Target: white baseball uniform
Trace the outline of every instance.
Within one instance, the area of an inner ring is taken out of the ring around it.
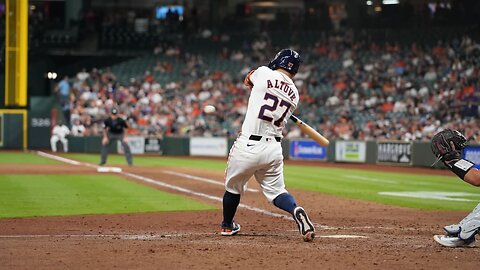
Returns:
[[[253,175],[261,186],[263,193],[271,203],[279,195],[286,192],[283,173],[283,158],[281,142],[282,132],[287,121],[298,105],[299,99],[298,91],[292,80],[286,75],[278,71],[273,70],[263,65],[250,74],[250,81],[254,84],[248,102],[248,106],[241,132],[230,151],[226,172],[225,186],[227,191],[234,194],[243,194],[246,189],[248,180]]]
[[[69,128],[65,125],[56,125],[53,129],[51,139],[50,138],[51,148],[52,152],[57,152],[57,147],[56,145],[59,140],[62,142],[63,146],[64,152],[68,152],[68,141],[65,137],[70,134],[70,132]]]

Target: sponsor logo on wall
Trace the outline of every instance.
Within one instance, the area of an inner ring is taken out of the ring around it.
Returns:
[[[130,147],[130,149],[132,154],[144,154],[145,150],[145,139],[144,137],[134,136],[129,136],[128,139],[128,144]],[[119,139],[117,142],[117,152],[123,154],[123,148]]]
[[[290,158],[294,159],[315,160],[325,160],[327,157],[327,151],[326,147],[321,146],[315,142],[311,140],[291,140],[290,143]]]
[[[227,138],[217,137],[208,138],[200,137],[192,137],[190,140],[190,155],[195,156],[227,156]]]
[[[161,150],[160,141],[158,138],[145,138],[145,152],[148,153],[160,153]]]
[[[335,161],[354,162],[366,162],[366,142],[354,141],[335,141]]]
[[[392,163],[407,164],[411,164],[412,158],[411,143],[407,142],[399,142],[392,141],[390,142],[377,142],[378,149],[377,156],[377,162],[382,163]]]

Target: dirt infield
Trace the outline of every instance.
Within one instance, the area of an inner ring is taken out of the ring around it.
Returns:
[[[442,248],[433,241],[432,236],[441,232],[442,225],[460,220],[466,213],[441,211],[422,211],[334,197],[329,195],[295,190],[290,190],[308,211],[317,228],[318,236],[313,243],[303,243],[293,221],[241,208],[237,212],[237,221],[243,226],[240,234],[233,237],[223,237],[219,235],[219,226],[222,216],[221,210],[211,211],[125,214],[121,215],[98,215],[9,219],[0,219],[0,269],[97,269],[101,268],[158,269],[368,269],[479,269],[480,248],[458,249]],[[176,168],[152,168],[124,167],[125,171],[212,196],[220,197],[224,194],[222,185],[215,185],[173,175],[167,171],[173,171],[221,181],[224,175],[220,173],[207,173],[200,170],[180,170]],[[65,164],[60,168],[49,165],[36,165],[23,169],[23,173],[96,173],[93,168]],[[248,192],[242,199],[243,204],[273,213],[284,214],[268,203],[260,192]],[[446,174],[440,170],[400,168],[403,172]],[[349,164],[334,164],[337,166],[387,170],[398,167],[378,166],[368,167]],[[201,201],[221,207],[221,202],[193,195],[186,195]],[[0,174],[17,173],[11,166],[0,166]],[[258,189],[256,182],[251,180],[250,188]],[[308,163],[312,165],[325,166],[330,165]],[[164,190],[185,195],[176,191]],[[132,181],[138,181],[124,175]]]

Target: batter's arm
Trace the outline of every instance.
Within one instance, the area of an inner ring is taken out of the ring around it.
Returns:
[[[252,69],[246,76],[244,80],[244,85],[250,89],[254,86],[254,85],[250,78],[251,74],[257,69]]]

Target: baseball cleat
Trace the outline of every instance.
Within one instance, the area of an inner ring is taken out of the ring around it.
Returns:
[[[453,247],[451,248],[458,247],[468,247],[472,248],[475,247],[475,238],[474,236],[469,238],[469,239],[464,240],[458,237],[454,237],[446,235],[434,235],[434,240],[441,245],[447,247]]]
[[[231,226],[225,226],[223,222],[222,221],[221,235],[224,236],[232,236],[236,234],[240,231],[241,227],[240,225],[234,222],[233,221]]]
[[[315,229],[307,214],[303,208],[301,207],[296,207],[294,211],[294,218],[298,226],[300,232],[305,242],[312,242],[315,236]]]

